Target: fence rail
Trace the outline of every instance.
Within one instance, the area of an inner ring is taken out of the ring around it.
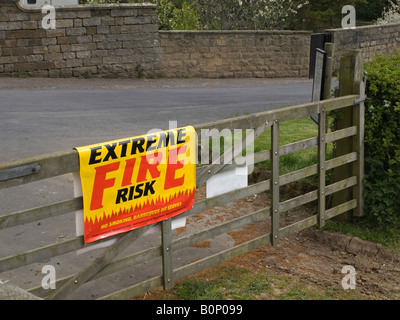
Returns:
[[[139,252],[118,259],[118,254],[141,236],[149,227],[138,229],[113,238],[119,239],[114,245],[108,248],[94,261],[76,274],[57,280],[57,289],[52,292],[39,286],[29,289],[32,294],[52,299],[60,299],[67,296],[83,284],[148,261],[161,256],[163,267],[160,275],[104,296],[100,299],[127,299],[158,287],[171,288],[176,281],[184,277],[267,244],[278,245],[281,239],[299,231],[315,225],[322,227],[326,221],[340,214],[362,207],[362,200],[356,191],[350,200],[329,208],[326,202],[327,197],[339,191],[362,188],[362,149],[356,147],[349,153],[327,160],[326,155],[326,144],[351,137],[357,147],[363,144],[363,102],[355,104],[360,95],[354,94],[337,98],[248,115],[195,126],[196,131],[199,135],[202,129],[254,129],[258,137],[264,130],[271,129],[271,149],[259,152],[254,155],[254,163],[271,160],[271,176],[269,180],[256,183],[244,188],[196,202],[193,208],[178,217],[188,217],[208,209],[264,192],[270,192],[271,204],[255,212],[249,213],[229,221],[189,235],[173,239],[170,219],[159,223],[161,227],[162,243]],[[0,172],[4,177],[0,182],[0,189],[8,188],[78,171],[79,167],[78,154],[75,150],[64,151],[0,164]],[[177,268],[173,267],[172,256],[173,252],[255,222],[266,220],[271,218],[271,228],[263,235],[202,259]],[[93,244],[84,244],[83,236],[40,247],[10,256],[0,258],[0,273],[91,246]],[[39,207],[0,216],[0,230],[28,223],[73,212],[83,208],[82,196]],[[282,122],[312,115],[319,114],[318,136],[285,145],[279,143],[279,126]],[[318,163],[286,174],[280,174],[280,157],[317,146]],[[281,202],[279,193],[282,186],[314,175],[318,175],[318,189]],[[318,201],[318,213],[295,223],[280,227],[280,214],[313,201]],[[327,131],[326,122],[327,112],[351,107],[356,117],[349,127],[332,132]],[[351,163],[354,169],[353,174],[343,179],[326,185],[326,172]],[[197,184],[199,188],[208,178],[222,169],[221,165],[197,167]],[[12,173],[16,168],[40,164],[40,170],[18,178],[13,178]]]

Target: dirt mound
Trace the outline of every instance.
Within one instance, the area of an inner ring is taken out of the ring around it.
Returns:
[[[344,266],[353,266],[355,271],[355,289],[362,299],[400,299],[400,258],[389,250],[380,245],[369,242],[356,237],[349,236],[334,232],[322,231],[315,229],[308,229],[282,240],[277,247],[266,246],[236,258],[229,262],[259,271],[266,270],[267,278],[269,274],[277,275],[281,274],[290,275],[293,281],[301,281],[323,287],[328,287],[338,291],[343,290],[342,281],[347,273],[342,271]],[[267,299],[272,297],[266,296],[260,298]]]
[[[326,245],[333,251],[340,251],[357,256],[362,256],[366,257],[382,259],[387,260],[393,260],[399,263],[399,257],[393,256],[393,253],[385,249],[383,245],[378,244],[363,240],[357,237],[341,234],[330,232],[309,232],[305,231],[311,239],[318,242]]]

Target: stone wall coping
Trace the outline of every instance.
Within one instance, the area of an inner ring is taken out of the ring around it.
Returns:
[[[77,5],[59,6],[55,6],[56,10],[67,11],[78,11],[107,10],[130,9],[145,9],[152,8],[150,9],[156,8],[156,5],[152,3],[114,3],[110,4],[85,4]],[[15,2],[19,9],[24,12],[41,12],[42,8],[40,7],[33,8],[29,8],[20,4],[19,0],[10,0],[4,1],[0,0],[2,2]]]
[[[360,30],[364,30],[376,28],[385,28],[396,27],[400,27],[400,23],[390,23],[388,24],[374,25],[360,26],[353,29],[346,29],[340,28],[330,29],[326,29],[325,32],[337,32],[342,31],[340,32],[346,31],[350,32]]]
[[[312,31],[294,30],[159,30],[160,35],[161,34],[180,34],[178,33],[185,34],[255,34],[253,33],[262,34],[282,34],[289,35],[304,34],[308,35],[313,33]]]

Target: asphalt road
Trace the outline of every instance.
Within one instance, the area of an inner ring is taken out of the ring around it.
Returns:
[[[178,126],[198,124],[244,114],[263,111],[274,108],[309,102],[311,98],[312,82],[308,80],[245,80],[203,81],[187,79],[185,84],[181,81],[174,86],[173,80],[164,80],[149,82],[143,82],[140,88],[136,82],[129,86],[129,81],[124,85],[93,86],[94,80],[83,81],[72,86],[67,80],[58,79],[40,86],[27,88],[27,78],[18,87],[1,85],[7,79],[0,79],[0,121],[1,134],[0,145],[1,149],[0,162],[67,149],[84,145],[143,134],[152,129],[168,129],[170,121],[177,121]],[[165,87],[165,83],[170,83],[169,87]]]
[[[312,82],[304,79],[286,80],[244,79],[162,79],[150,80],[38,79],[0,79],[0,163],[26,157],[64,150],[79,146],[142,134],[152,129],[168,129],[169,121],[177,121],[178,126],[202,123],[239,115],[308,102],[311,98]],[[2,230],[0,234],[0,258],[41,246],[75,237],[75,217],[73,213],[57,217]],[[71,174],[10,189],[2,189],[0,193],[0,215],[68,199],[73,197],[72,178]],[[39,271],[46,263],[56,267],[57,279],[77,272],[96,257],[97,251],[78,256],[73,253],[0,274],[0,281],[11,283],[24,288],[40,285],[43,274]],[[155,262],[122,272],[84,286],[72,295],[72,299],[92,299],[155,275],[160,271],[161,263]],[[210,249],[191,248],[178,253],[174,259],[174,266],[223,250],[232,245],[228,235],[215,238]],[[159,235],[142,237],[132,250],[141,250],[160,241]]]

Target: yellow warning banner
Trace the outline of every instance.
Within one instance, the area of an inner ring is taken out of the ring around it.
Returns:
[[[84,238],[87,243],[158,222],[172,217],[192,208],[194,201],[194,197],[196,182],[196,167],[195,134],[194,127],[187,127],[118,140],[77,148],[80,164],[80,176],[82,185],[84,214]]]

